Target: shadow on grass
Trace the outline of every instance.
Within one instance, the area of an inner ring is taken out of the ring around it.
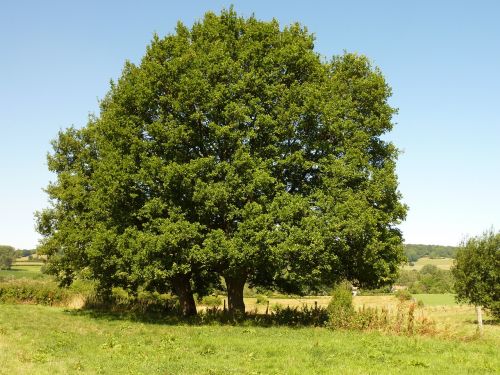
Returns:
[[[489,319],[483,320],[483,324],[486,325],[499,325],[500,323],[500,319],[496,318],[491,318],[493,319]]]
[[[261,327],[282,326],[295,327],[326,326],[328,319],[328,313],[326,309],[320,307],[310,308],[306,307],[284,308],[269,314],[262,314],[254,312],[248,312],[244,314],[232,314],[227,311],[219,309],[212,309],[200,311],[197,316],[185,317],[178,314],[174,311],[162,312],[113,311],[106,309],[84,308],[76,310],[65,310],[66,314],[77,316],[83,316],[98,320],[113,321],[130,321],[150,324],[167,325],[191,325],[195,326],[210,325],[256,326]]]
[[[493,326],[500,325],[500,319],[496,318],[486,318],[488,319],[483,319],[483,325],[489,325]],[[469,319],[465,320],[466,323],[471,324],[477,325],[477,323],[478,323],[476,319]]]

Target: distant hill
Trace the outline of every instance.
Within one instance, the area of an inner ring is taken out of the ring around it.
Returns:
[[[405,244],[404,247],[406,256],[410,262],[414,262],[423,257],[436,258],[441,258],[439,257],[448,258],[455,258],[458,247],[448,246],[434,245],[412,244]]]

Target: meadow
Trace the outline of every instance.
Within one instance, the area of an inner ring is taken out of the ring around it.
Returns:
[[[33,279],[51,279],[46,275],[45,275],[40,272],[42,265],[41,263],[33,262],[17,262],[12,265],[11,270],[0,270],[0,277],[5,278],[14,278],[18,279],[22,278]]]
[[[336,331],[326,328],[257,327],[251,326],[169,324],[165,322],[144,322],[121,316],[37,305],[0,305],[0,374],[65,374],[72,373],[95,374],[328,374],[336,373],[343,374],[490,374],[500,371],[500,362],[496,341],[489,339],[476,340],[469,342],[421,337],[392,336],[373,332]]]
[[[479,339],[476,335],[474,307],[456,304],[453,294],[424,294],[412,296],[423,303],[415,312],[416,317],[426,317],[436,322],[436,334],[425,336],[401,334],[397,335],[385,332],[336,330],[324,327],[260,326],[247,320],[239,324],[224,324],[213,321],[204,324],[138,314],[112,313],[80,308],[84,303],[73,303],[62,306],[48,306],[25,304],[0,303],[0,374],[65,374],[72,373],[95,374],[306,374],[395,374],[399,373],[412,374],[483,374],[500,373],[500,357],[497,349],[500,345],[500,328],[486,315],[485,335]],[[244,298],[248,312],[262,314],[280,307],[299,308],[303,306],[327,307],[329,296],[289,297],[281,298]],[[0,280],[18,280],[22,282],[50,282],[50,277],[40,273],[40,264],[19,263],[9,271],[0,271]],[[400,303],[394,295],[360,296],[352,298],[356,309],[376,308],[396,312]]]

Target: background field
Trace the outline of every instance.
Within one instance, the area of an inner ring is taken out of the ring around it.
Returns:
[[[404,266],[404,269],[409,270],[416,270],[418,271],[422,269],[425,265],[429,264],[434,265],[441,269],[445,270],[449,270],[453,264],[454,259],[450,258],[433,258],[423,257],[414,262],[413,266],[408,265]]]
[[[40,272],[42,265],[41,263],[29,262],[17,262],[12,265],[11,270],[0,270],[0,278],[10,278],[8,277],[17,278],[40,279],[46,279],[51,277],[45,275]]]

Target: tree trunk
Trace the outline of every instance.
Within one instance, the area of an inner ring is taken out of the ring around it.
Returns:
[[[228,297],[228,309],[230,314],[239,313],[245,313],[245,306],[243,297],[243,293],[244,287],[246,280],[246,275],[233,276],[235,277],[224,276],[225,281],[227,289]]]
[[[478,332],[481,337],[483,333],[483,326],[482,313],[481,306],[476,306],[477,320],[478,328]]]
[[[183,316],[193,316],[197,315],[196,305],[194,299],[192,291],[189,277],[186,275],[181,275],[176,277],[172,280],[173,292],[177,295],[179,299],[180,309]]]

